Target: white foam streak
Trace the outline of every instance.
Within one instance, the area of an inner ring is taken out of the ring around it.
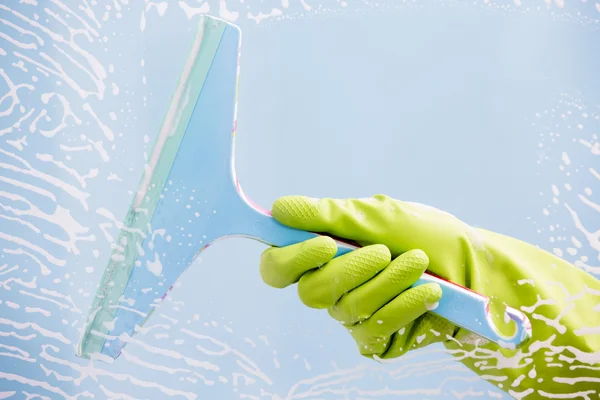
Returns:
[[[71,342],[60,333],[51,331],[43,328],[37,324],[33,322],[27,322],[21,323],[4,318],[0,317],[0,325],[7,325],[11,326],[16,329],[21,330],[31,329],[35,331],[45,337],[52,339],[57,340],[65,344],[71,344]]]
[[[21,84],[16,84],[9,78],[4,69],[0,68],[0,76],[2,77],[9,88],[8,92],[0,98],[0,105],[2,105],[6,99],[11,99],[11,105],[3,111],[0,111],[0,117],[11,115],[13,112],[15,107],[20,104],[20,100],[18,94],[19,89],[27,89],[31,91],[35,89],[32,85],[23,83]],[[0,132],[0,136],[4,134],[9,132],[2,130]]]
[[[23,158],[0,148],[0,154],[3,154],[15,160],[26,168],[21,168],[11,164],[0,163],[0,167],[12,171],[17,172],[37,178],[62,190],[73,197],[78,200],[85,210],[89,209],[86,200],[90,195],[81,191],[75,187],[51,175],[42,172],[34,168]]]
[[[212,344],[222,348],[218,351],[211,351],[197,344],[195,348],[205,354],[212,355],[219,355],[221,356],[230,353],[239,358],[236,363],[248,373],[262,380],[266,383],[270,385],[272,384],[272,380],[263,372],[259,368],[249,357],[237,350],[232,348],[228,345],[214,338],[194,332],[182,327],[181,332],[190,336],[197,340],[207,340]]]
[[[86,391],[76,395],[72,396],[65,392],[61,389],[57,387],[51,385],[46,382],[36,380],[27,378],[13,373],[9,373],[0,371],[0,379],[17,382],[29,386],[43,389],[61,396],[66,400],[77,400],[81,397],[94,398],[93,394]]]
[[[28,252],[21,248],[13,249],[6,249],[6,248],[2,251],[8,254],[21,255],[25,255],[34,260],[36,263],[40,268],[40,273],[44,276],[48,276],[51,272],[51,270],[37,257],[31,253]]]
[[[46,251],[40,247],[33,244],[28,241],[18,237],[0,232],[0,239],[25,247],[41,255],[49,262],[55,265],[59,266],[63,266],[66,264],[66,260],[58,259],[56,258]]]
[[[187,19],[190,20],[198,15],[208,14],[210,11],[210,7],[208,2],[204,2],[200,7],[196,7],[190,6],[187,2],[183,1],[178,1],[178,6],[183,10],[185,14]]]

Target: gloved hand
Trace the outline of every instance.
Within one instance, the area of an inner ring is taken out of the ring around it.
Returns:
[[[326,308],[331,316],[345,325],[356,341],[362,355],[386,358],[396,357],[410,350],[441,340],[460,361],[508,392],[522,390],[566,394],[576,390],[598,389],[600,380],[600,358],[576,356],[600,351],[600,339],[595,332],[600,330],[600,313],[595,305],[600,301],[600,282],[560,258],[518,240],[469,226],[449,214],[424,205],[398,201],[382,195],[366,199],[313,199],[297,196],[279,198],[273,206],[272,216],[280,222],[294,228],[323,233],[354,241],[365,247],[333,259],[337,247],[331,238],[321,237],[283,248],[268,248],[261,257],[261,276],[268,285],[281,288],[298,282],[298,294],[305,305],[315,308]],[[519,308],[529,316],[533,326],[533,339],[525,348],[518,350],[503,349],[455,326],[443,319],[427,312],[440,299],[441,291],[437,285],[430,284],[408,289],[425,270],[490,297],[490,310],[496,326],[506,333],[512,332],[503,318],[504,304]],[[560,352],[568,351],[577,367],[560,369]],[[584,374],[594,379],[579,379]]]
[[[366,246],[334,259],[337,249],[336,243],[331,237],[323,236],[283,248],[269,248],[263,253],[261,263],[261,274],[265,282],[273,287],[282,288],[298,282],[299,297],[305,305],[313,308],[326,309],[332,317],[344,325],[355,339],[361,354],[386,358],[396,357],[411,349],[424,346],[435,341],[446,340],[446,335],[454,334],[455,326],[444,319],[426,312],[435,307],[441,297],[441,288],[436,284],[428,284],[409,289],[420,277],[430,264],[427,255],[418,249],[405,252],[393,260],[387,245],[362,242]],[[299,219],[304,214],[307,199],[281,199],[274,207],[273,214],[292,226],[302,225],[303,229],[334,233],[338,236],[361,240],[355,226],[336,229],[337,222],[321,220],[322,214],[314,214],[315,220]]]

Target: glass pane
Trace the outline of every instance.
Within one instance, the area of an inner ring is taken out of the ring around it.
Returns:
[[[466,223],[534,244],[596,277],[600,258],[598,188],[600,60],[597,56],[599,5],[593,2],[531,1],[382,1],[377,3],[345,1],[189,1],[166,2],[30,0],[0,4],[0,398],[223,399],[343,399],[594,398],[600,388],[597,299],[598,280],[548,272],[544,279],[512,279],[509,273],[494,276],[517,293],[537,285],[554,288],[526,304],[509,304],[526,312],[534,324],[534,341],[520,353],[450,350],[438,342],[381,363],[362,356],[352,336],[324,310],[309,309],[299,300],[296,284],[279,291],[264,284],[258,269],[265,244],[245,238],[228,238],[203,251],[136,335],[129,339],[118,360],[85,360],[75,354],[105,268],[115,247],[124,246],[118,235],[178,86],[204,14],[214,15],[240,26],[242,37],[236,140],[236,176],[251,200],[268,209],[280,195],[300,194],[312,197],[363,198],[382,192],[394,199],[423,203],[451,213]],[[151,227],[151,238],[200,250],[208,243],[187,235],[183,226],[163,208],[163,218],[182,232]],[[200,200],[189,187],[166,181],[174,203],[195,207]],[[578,279],[589,279],[588,289],[572,292],[566,287]],[[214,179],[214,170],[192,171],[203,183]],[[555,319],[543,317],[549,306],[563,310]],[[120,303],[135,311],[138,293]],[[554,336],[536,341],[536,326]],[[572,332],[572,347],[555,344]],[[145,266],[159,267],[150,251]],[[586,313],[581,319],[583,303],[592,305]],[[524,375],[509,373],[518,365]]]

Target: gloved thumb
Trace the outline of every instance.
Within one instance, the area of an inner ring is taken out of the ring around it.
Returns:
[[[388,197],[380,195],[372,198],[347,200],[326,198],[318,199],[302,196],[285,196],[276,200],[272,208],[272,216],[279,222],[292,228],[319,233],[325,233],[342,238],[352,240],[362,244],[369,243],[383,243],[378,241],[381,234],[379,227],[387,225],[380,209]]]

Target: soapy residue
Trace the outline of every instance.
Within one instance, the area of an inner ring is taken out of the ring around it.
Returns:
[[[85,362],[72,356],[87,309],[111,247],[125,245],[114,241],[122,225],[115,215],[122,215],[117,198],[112,204],[100,204],[92,194],[114,191],[134,196],[139,175],[125,157],[127,146],[138,146],[149,152],[151,141],[139,131],[146,129],[135,117],[136,107],[144,108],[155,99],[146,88],[153,83],[143,74],[136,86],[118,78],[125,62],[122,51],[113,52],[110,47],[134,34],[124,27],[134,27],[136,36],[160,32],[161,18],[177,13],[180,23],[192,26],[199,16],[210,13],[232,22],[246,24],[382,8],[365,0],[357,7],[341,0],[259,1],[176,1],[84,0],[80,2],[24,0],[0,4],[0,184],[0,360],[0,399],[171,398],[199,399],[213,387],[224,398],[272,399],[361,397],[374,399],[405,396],[416,398],[446,396],[449,386],[453,398],[504,398],[497,389],[473,390],[472,386],[479,380],[435,346],[403,357],[401,361],[384,369],[369,362],[341,368],[333,361],[327,367],[298,353],[289,356],[275,348],[277,329],[240,327],[225,318],[196,313],[199,305],[182,303],[175,291],[125,348],[118,363]],[[600,231],[587,223],[597,217],[596,189],[573,178],[581,173],[600,181],[597,157],[600,153],[598,115],[573,94],[565,94],[551,116],[568,122],[568,131],[545,132],[541,140],[540,163],[557,162],[565,180],[553,183],[541,196],[547,203],[536,222],[556,252],[590,273],[599,274]],[[521,1],[514,1],[512,5],[485,0],[476,5],[493,9],[526,10]],[[416,387],[413,381],[434,376],[440,372],[449,372],[451,377]],[[568,213],[573,229],[552,223],[554,213]],[[145,267],[159,276],[162,266],[157,253]],[[539,7],[563,10],[566,2],[539,1]],[[117,307],[134,310],[135,300],[123,298]],[[573,149],[564,152],[559,140],[576,139]],[[185,233],[170,232],[160,237],[170,241],[171,235],[185,242]],[[499,360],[499,366],[521,363],[523,358]],[[543,151],[553,145],[561,156],[551,158]],[[299,342],[306,341],[305,335],[290,333],[287,337]],[[537,379],[534,369],[520,380]],[[590,1],[587,5],[600,12],[600,5]],[[416,6],[416,1],[403,1],[401,6]],[[511,393],[515,398],[525,398],[529,393]],[[560,320],[547,322],[560,330]],[[137,62],[142,71],[147,66],[143,59]],[[142,293],[150,293],[157,288],[144,288]],[[534,311],[544,300],[530,306]],[[594,18],[579,16],[586,23]],[[289,375],[301,377],[292,383]],[[475,353],[458,355],[481,357]]]
[[[536,115],[535,124],[541,128],[538,156],[538,164],[543,168],[554,168],[560,171],[560,179],[553,183],[539,195],[545,202],[541,217],[532,218],[539,234],[545,238],[544,247],[549,245],[554,253],[570,261],[580,268],[600,278],[600,267],[595,266],[600,259],[600,231],[596,222],[600,219],[600,207],[596,198],[596,188],[600,180],[598,161],[600,157],[600,114],[579,95],[572,93],[562,93],[554,108],[541,111]],[[555,223],[557,215],[565,218],[571,223],[567,226]],[[572,225],[576,230],[569,229]]]

